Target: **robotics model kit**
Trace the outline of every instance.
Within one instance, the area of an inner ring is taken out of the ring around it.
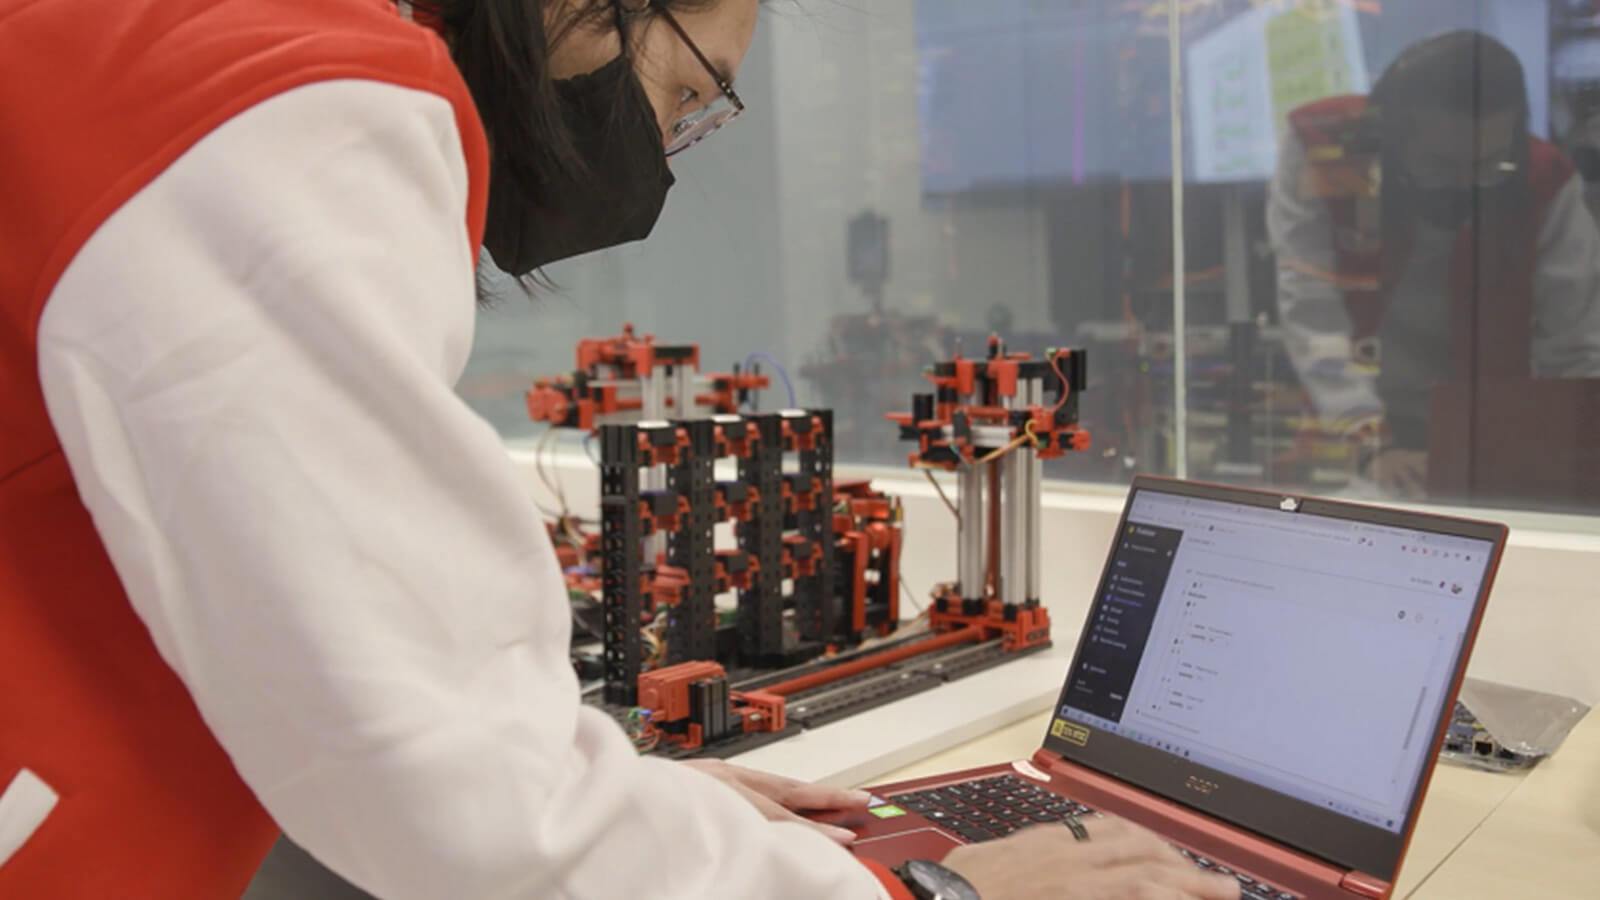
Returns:
[[[599,529],[590,531],[565,512],[550,524],[574,608],[574,666],[586,683],[585,701],[605,709],[627,727],[640,751],[676,756],[726,756],[938,686],[1050,645],[1050,620],[1039,600],[1041,460],[1088,448],[1090,435],[1078,426],[1078,397],[1088,377],[1082,351],[1054,350],[1041,359],[1009,352],[992,337],[985,358],[936,362],[926,374],[934,390],[913,396],[911,412],[888,416],[915,446],[911,466],[955,473],[959,491],[949,505],[958,522],[958,580],[935,588],[932,603],[912,621],[901,621],[902,505],[867,482],[835,479],[832,411],[822,409],[755,410],[768,378],[757,369],[702,375],[696,345],[665,345],[627,329],[618,337],[580,342],[573,373],[537,381],[526,397],[530,416],[555,428],[577,429],[598,443]]]

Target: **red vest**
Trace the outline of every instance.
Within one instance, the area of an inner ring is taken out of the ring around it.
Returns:
[[[41,310],[63,270],[99,225],[197,141],[239,112],[294,87],[331,79],[367,79],[428,91],[452,102],[473,187],[464,222],[475,247],[480,241],[486,200],[487,144],[467,90],[438,36],[399,17],[389,0],[128,0],[86,4],[64,0],[0,0],[0,53],[8,75],[0,83],[0,331],[0,791],[22,767],[33,770],[62,797],[51,816],[0,872],[0,898],[130,898],[236,899],[276,836],[276,828],[241,781],[132,609],[74,485],[47,415],[38,379],[35,334]]]
[[[1534,279],[1539,235],[1552,200],[1576,171],[1555,146],[1530,137],[1529,202],[1516,222],[1489,216],[1463,227],[1457,237],[1450,276],[1452,342],[1458,377],[1466,377],[1466,367],[1475,363],[1479,374],[1522,376],[1530,374],[1530,350]],[[1318,274],[1337,282],[1342,290],[1356,340],[1376,336],[1386,304],[1385,282],[1405,264],[1411,235],[1381,233],[1377,139],[1364,119],[1366,98],[1340,95],[1308,104],[1290,113],[1289,124],[1305,149],[1307,162],[1299,187],[1302,196],[1321,199],[1330,210],[1335,246],[1335,272]],[[1477,347],[1473,347],[1473,315],[1477,315]]]

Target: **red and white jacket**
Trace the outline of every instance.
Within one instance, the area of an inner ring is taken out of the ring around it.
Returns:
[[[1315,101],[1290,112],[1270,193],[1267,221],[1279,268],[1278,301],[1289,354],[1321,418],[1350,427],[1385,414],[1376,384],[1379,327],[1390,304],[1394,271],[1384,272],[1386,262],[1398,271],[1411,263],[1415,235],[1382,233],[1380,191],[1382,173],[1373,136],[1363,132],[1367,99],[1345,94]],[[1600,375],[1600,232],[1584,204],[1582,182],[1558,149],[1531,137],[1526,220],[1467,223],[1452,237],[1438,280],[1446,296],[1437,327],[1450,346],[1457,377],[1465,378],[1468,362],[1483,376],[1591,377]]]
[[[810,828],[768,823],[727,787],[670,762],[642,758],[606,715],[582,707],[566,655],[570,623],[565,591],[543,528],[494,432],[452,392],[472,342],[475,262],[484,214],[487,159],[483,129],[442,41],[382,0],[0,0],[0,172],[0,592],[0,898],[236,898],[282,826],[332,869],[379,897],[878,897],[889,885]]]

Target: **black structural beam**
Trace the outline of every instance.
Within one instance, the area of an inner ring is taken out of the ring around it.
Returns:
[[[602,603],[604,615],[604,693],[608,703],[630,706],[637,702],[637,679],[642,667],[640,626],[642,615],[641,580],[641,530],[639,484],[639,450],[635,425],[605,425],[601,427],[601,505]]]
[[[775,413],[745,417],[756,429],[757,437],[747,458],[738,461],[738,478],[759,497],[748,521],[738,525],[739,548],[756,559],[758,570],[749,589],[740,592],[738,623],[741,653],[747,663],[759,664],[776,659],[783,654],[782,542],[786,512],[782,495],[783,438],[781,417]]]
[[[693,420],[673,423],[687,435],[687,446],[680,447],[679,462],[669,467],[667,475],[668,492],[686,501],[687,511],[676,530],[667,537],[668,564],[686,571],[688,578],[680,603],[669,621],[668,644],[668,663],[716,659],[715,564],[714,529],[716,516],[714,471],[715,453],[715,428],[711,420]]]

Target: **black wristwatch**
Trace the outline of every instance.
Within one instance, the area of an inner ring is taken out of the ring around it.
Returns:
[[[977,890],[961,875],[937,863],[926,860],[912,860],[895,869],[894,873],[905,883],[916,900],[980,900]]]

